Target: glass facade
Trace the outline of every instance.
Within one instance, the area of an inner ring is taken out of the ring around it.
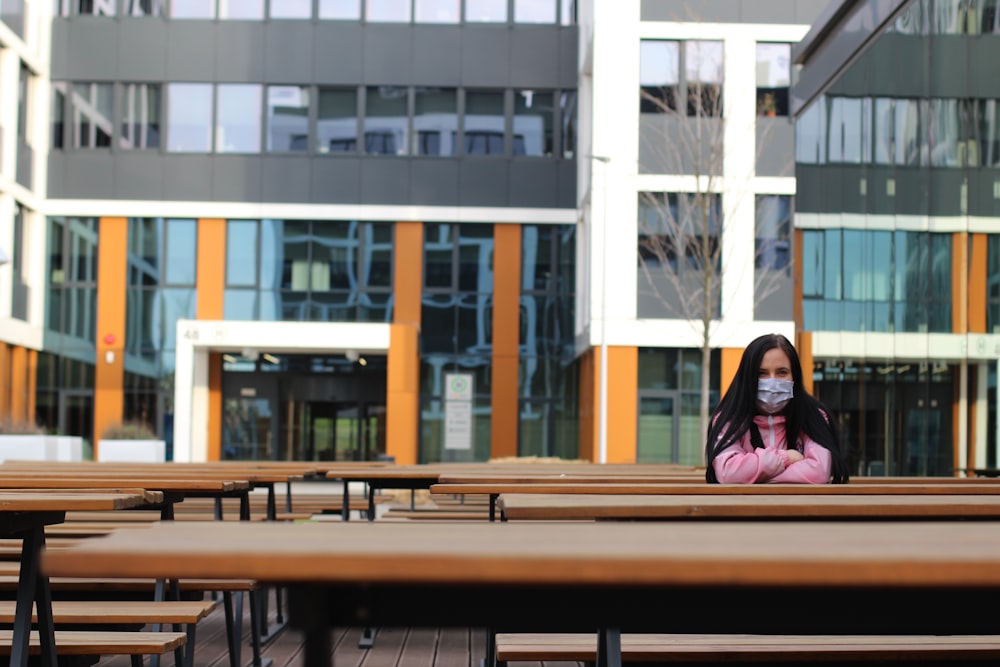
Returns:
[[[824,341],[813,348],[815,392],[835,413],[851,455],[854,474],[948,475],[979,447],[987,447],[987,457],[995,466],[996,361],[954,341],[999,330],[997,241],[988,231],[1000,214],[1000,92],[995,65],[1000,48],[996,0],[912,0],[800,111],[796,123],[796,224],[801,234],[801,328]],[[962,415],[964,396],[970,405],[982,400],[989,403],[986,434],[970,432],[980,444],[960,442],[963,419],[973,424],[974,410]],[[986,285],[978,285],[983,267],[972,269],[974,248],[986,247]],[[987,396],[980,396],[980,374],[986,374]],[[842,334],[836,347],[827,333]]]

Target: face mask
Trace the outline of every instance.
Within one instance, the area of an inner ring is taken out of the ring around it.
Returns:
[[[776,378],[764,378],[759,380],[758,387],[757,405],[764,413],[773,414],[779,412],[786,406],[793,396],[793,382]]]

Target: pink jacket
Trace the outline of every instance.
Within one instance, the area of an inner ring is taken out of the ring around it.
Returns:
[[[741,439],[718,454],[712,463],[719,483],[741,484],[760,483],[796,483],[822,484],[830,482],[832,465],[831,452],[804,434],[800,434],[799,441],[802,445],[803,460],[789,464],[785,431],[785,417],[781,415],[759,415],[753,418],[762,436],[764,448],[754,449],[748,431]]]

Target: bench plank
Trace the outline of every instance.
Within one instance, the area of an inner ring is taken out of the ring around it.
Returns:
[[[163,654],[172,651],[186,644],[186,634],[181,632],[111,631],[65,631],[55,630],[55,641],[58,655],[136,655]],[[0,655],[10,655],[13,638],[12,630],[0,630]],[[31,655],[38,655],[40,651],[40,644],[37,631],[31,631],[29,649]]]

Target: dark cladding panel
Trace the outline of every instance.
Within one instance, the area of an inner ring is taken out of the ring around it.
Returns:
[[[558,86],[564,89],[571,89],[576,90],[578,85],[579,57],[579,48],[578,31],[574,28],[564,28],[560,30],[559,45],[559,73]]]
[[[119,199],[128,200],[138,200],[145,199],[158,200],[163,198],[163,159],[156,151],[138,151],[126,152],[122,151],[116,154],[114,158],[114,196]]]
[[[68,65],[70,79],[77,81],[114,81],[118,74],[118,23],[100,18],[79,17],[73,22],[70,37],[71,56]]]
[[[212,200],[212,158],[206,155],[164,155],[163,188],[164,198],[168,200],[188,201],[193,200]]]
[[[62,151],[53,151],[49,153],[47,165],[47,195],[52,198],[64,198],[66,187],[65,179],[66,175],[66,153]]]
[[[312,23],[303,21],[272,21],[265,23],[263,52],[265,75],[267,82],[292,83],[305,83],[313,80],[313,51],[312,42],[314,35]]]
[[[334,157],[317,157],[312,159],[311,178],[311,202],[318,203],[352,204],[360,203],[361,181],[361,162],[359,158]]]
[[[458,201],[459,193],[459,163],[451,159],[413,158],[410,162],[410,204],[415,205],[440,206],[452,206]]]
[[[496,159],[483,159],[467,159],[462,162],[459,178],[459,199],[458,204],[464,206],[507,206],[509,201],[508,172],[508,160]]]
[[[561,160],[556,163],[557,173],[557,200],[555,206],[561,208],[568,208],[573,209],[577,208],[577,165],[575,161],[571,160]]]
[[[362,80],[362,30],[351,24],[332,21],[322,21],[315,27],[313,45],[313,66],[312,71],[315,83],[326,84],[344,84],[355,85]]]
[[[219,202],[260,202],[262,185],[262,158],[254,155],[240,155],[238,156],[216,156],[212,158],[212,200]]]
[[[364,30],[362,81],[370,85],[405,85],[413,83],[413,33],[410,25],[392,24],[368,24]]]
[[[461,54],[462,80],[464,86],[487,87],[499,87],[508,86],[510,79],[510,30],[505,26],[479,25],[468,25],[463,28]]]
[[[461,81],[461,60],[458,56],[461,48],[461,32],[464,28],[456,26],[433,26],[415,25],[412,30],[413,46],[413,81],[419,85],[457,87]]]
[[[314,161],[307,156],[264,156],[261,160],[261,187],[260,200],[268,202],[293,203],[310,203],[311,168]]]
[[[215,80],[215,63],[216,41],[215,23],[199,21],[171,21],[168,25],[168,37],[166,53],[167,67],[167,79],[171,81],[198,82],[206,82]]]
[[[700,0],[694,3],[687,0],[641,0],[641,21],[691,22],[740,22],[741,4],[738,0]]]
[[[264,32],[263,23],[254,21],[219,21],[217,25],[216,60],[216,75],[219,81],[228,82],[258,82],[263,81],[265,53],[263,36]]]
[[[121,80],[131,82],[160,82],[166,78],[167,70],[164,54],[167,50],[167,24],[162,21],[152,21],[148,19],[122,18],[119,39],[118,72]]]
[[[104,151],[75,151],[66,153],[65,159],[64,186],[61,195],[66,198],[97,199],[114,199],[113,159],[111,153]]]
[[[525,159],[510,161],[509,194],[508,205],[516,207],[530,207],[549,208],[557,206],[557,190],[558,176],[555,161],[542,159],[536,160]]]
[[[549,88],[557,86],[560,80],[559,28],[549,26],[521,26],[511,32],[510,84],[516,87],[544,87]]]
[[[72,59],[69,37],[70,33],[70,22],[64,19],[55,19],[52,21],[51,46],[50,51],[51,55],[50,72],[51,79],[56,81],[68,79],[70,75],[69,64]]]
[[[387,157],[383,158],[361,160],[361,204],[408,204],[410,195],[410,180],[409,161],[404,158]]]
[[[761,116],[757,118],[756,137],[756,176],[790,177],[794,175],[794,127],[790,118],[785,117],[771,118]]]

